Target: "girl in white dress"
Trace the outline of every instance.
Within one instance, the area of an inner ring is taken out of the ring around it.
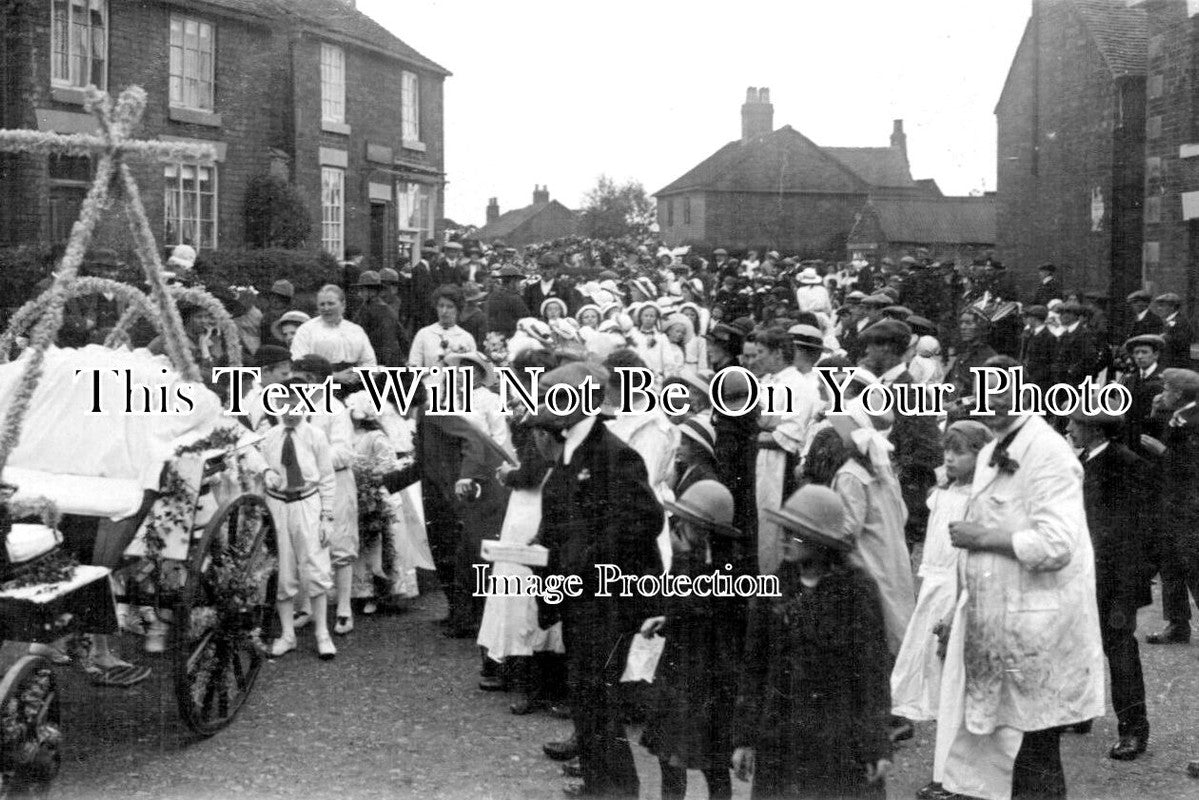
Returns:
[[[939,652],[940,625],[952,615],[957,599],[957,571],[959,552],[950,541],[949,524],[964,519],[970,496],[975,464],[978,453],[992,437],[990,430],[977,420],[961,420],[950,425],[943,438],[945,481],[931,492],[928,501],[930,511],[922,560],[918,572],[921,582],[916,606],[897,657],[891,680],[893,714],[917,721],[936,719],[940,696],[943,659]],[[933,777],[934,789],[939,788],[952,735],[944,736],[939,729],[934,754]]]

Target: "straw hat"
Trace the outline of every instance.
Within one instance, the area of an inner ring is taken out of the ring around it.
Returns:
[[[731,524],[734,518],[734,502],[731,492],[722,484],[713,480],[701,480],[692,485],[675,501],[666,501],[664,504],[667,510],[676,517],[721,536],[732,538],[742,538],[742,532]]]
[[[809,484],[794,492],[778,510],[764,509],[765,517],[804,541],[809,541],[843,552],[851,552],[855,545],[844,529],[844,508],[838,494],[830,488],[815,484]]]

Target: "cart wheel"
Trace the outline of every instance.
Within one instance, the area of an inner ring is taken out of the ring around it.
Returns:
[[[58,695],[55,676],[49,661],[41,657],[25,655],[15,663],[0,682],[0,799],[44,797],[57,774],[61,763]]]
[[[187,583],[180,593],[172,627],[172,657],[174,661],[174,687],[180,714],[187,726],[200,735],[210,736],[229,724],[249,696],[264,659],[262,631],[271,597],[268,593],[277,566],[272,519],[263,499],[253,495],[241,495],[223,506],[205,528],[200,540],[193,545],[188,565]]]

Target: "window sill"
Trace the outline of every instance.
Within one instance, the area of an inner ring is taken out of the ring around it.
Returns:
[[[417,141],[404,140],[401,144],[402,149],[420,152],[426,152],[427,148],[424,143]]]
[[[86,101],[86,89],[78,87],[51,86],[51,98],[57,102],[83,106]]]
[[[347,136],[351,135],[351,126],[348,124],[334,121],[322,120],[321,126],[322,131],[335,134]]]
[[[172,106],[169,110],[169,119],[176,122],[188,123],[218,128],[222,126],[222,115],[211,112]]]

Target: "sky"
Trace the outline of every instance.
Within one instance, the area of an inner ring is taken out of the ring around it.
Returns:
[[[547,185],[552,197],[575,209],[600,175],[641,182],[652,194],[740,134],[740,111],[748,86],[770,88],[775,128],[788,124],[822,146],[887,146],[894,119],[904,119],[913,178],[934,178],[947,195],[995,189],[995,106],[1031,9],[1030,0],[738,0],[715,3],[704,0],[610,0],[602,3],[573,0],[455,0],[358,0],[358,7],[411,46],[454,73],[445,82],[446,216],[461,224],[483,224],[488,198],[497,197],[502,212],[531,204],[534,185]]]

